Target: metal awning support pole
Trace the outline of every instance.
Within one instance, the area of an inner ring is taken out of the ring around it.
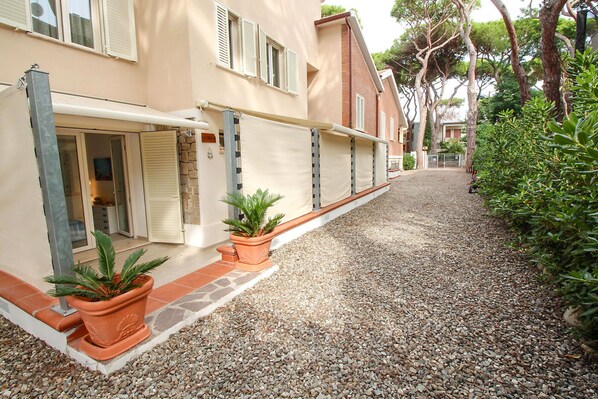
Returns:
[[[234,111],[230,110],[225,110],[223,114],[224,138],[225,150],[226,178],[227,184],[227,192],[232,194],[238,192],[241,188],[239,181],[239,176],[240,170],[238,166],[238,159],[241,155],[238,151],[238,136],[236,130],[236,125],[239,121],[235,117]],[[239,210],[229,204],[228,209],[228,217],[231,219],[239,219]]]
[[[356,193],[356,141],[355,137],[351,137],[351,195],[355,195]]]
[[[389,180],[389,146],[387,143],[386,148],[386,152],[385,156],[386,162],[386,182],[390,181]]]
[[[320,179],[320,145],[319,140],[320,134],[318,128],[313,128],[315,129],[311,129],[312,137],[312,204],[312,210],[316,211],[320,210],[321,204]]]
[[[372,186],[375,187],[376,185],[376,160],[377,152],[376,150],[377,146],[375,142],[373,144],[372,142],[373,148],[373,153],[372,172],[373,170],[372,179]]]
[[[71,241],[66,202],[64,194],[60,160],[55,127],[48,73],[33,69],[26,71],[27,92],[30,105],[30,112],[35,150],[39,173],[47,228],[54,274],[59,275],[72,273],[73,261],[73,250]],[[65,297],[60,297],[58,305],[52,307],[53,310],[65,316],[76,311],[68,306]]]

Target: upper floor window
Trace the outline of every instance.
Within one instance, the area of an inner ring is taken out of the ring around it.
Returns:
[[[281,86],[282,64],[281,59],[281,55],[283,51],[280,45],[269,39],[266,44],[267,50],[266,66],[267,70],[267,83],[273,86],[280,88]]]
[[[395,139],[395,121],[393,117],[391,117],[390,120],[389,125],[390,123],[389,134],[389,139],[392,141],[396,140]]]
[[[383,139],[386,139],[386,115],[384,112],[380,112],[379,131],[379,137]]]
[[[252,77],[259,77],[267,84],[278,88],[285,89],[290,93],[296,94],[298,90],[298,78],[297,57],[295,53],[267,35],[264,30],[253,22],[243,18],[218,2],[214,2],[216,38],[216,54],[217,64]]]
[[[363,131],[365,130],[364,123],[365,125],[365,101],[364,97],[358,94],[356,96],[356,122],[355,129]]]
[[[78,45],[97,50],[116,57],[136,61],[137,57],[133,0],[14,0],[10,7],[0,7],[0,22],[18,28],[50,37],[64,42]]]

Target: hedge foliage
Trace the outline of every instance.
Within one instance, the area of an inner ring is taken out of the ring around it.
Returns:
[[[571,83],[571,98],[573,111],[560,123],[553,121],[554,107],[538,97],[525,105],[520,116],[515,118],[510,110],[501,115],[497,124],[481,130],[474,162],[479,176],[479,192],[485,196],[491,210],[507,219],[520,235],[522,242],[534,260],[540,264],[550,273],[567,303],[580,309],[583,331],[590,340],[598,340],[598,74],[596,53],[579,54],[570,64],[570,76],[575,76]]]
[[[415,169],[415,159],[411,154],[407,153],[404,154],[403,163],[403,169],[406,171]]]

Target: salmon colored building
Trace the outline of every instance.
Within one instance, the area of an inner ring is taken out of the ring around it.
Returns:
[[[389,69],[378,72],[383,83],[384,91],[380,96],[379,115],[379,136],[388,139],[389,145],[389,169],[394,170],[403,169],[403,155],[405,148],[405,134],[407,127],[407,122],[400,102],[400,98],[397,85],[392,70]]]

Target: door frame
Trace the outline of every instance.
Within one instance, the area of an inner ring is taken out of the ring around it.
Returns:
[[[87,245],[73,249],[73,253],[76,253],[92,249],[96,247],[95,239],[90,232],[94,228],[90,189],[89,188],[89,178],[86,146],[84,133],[80,131],[69,131],[68,129],[56,128],[56,136],[71,136],[75,137],[79,170],[80,183],[81,187],[82,204],[85,221],[85,228],[87,241]]]
[[[134,227],[132,217],[132,204],[130,187],[129,182],[130,179],[129,174],[129,170],[127,156],[127,150],[126,135],[112,135],[109,140],[110,144],[111,162],[113,174],[113,182],[117,219],[117,229],[119,234],[126,236],[130,238],[134,237]],[[114,166],[114,159],[112,151],[112,145],[113,141],[119,141],[120,143],[122,160],[123,182],[125,193],[125,200],[126,214],[129,231],[120,230],[118,223],[119,214],[118,209],[118,205],[116,193]]]

